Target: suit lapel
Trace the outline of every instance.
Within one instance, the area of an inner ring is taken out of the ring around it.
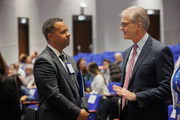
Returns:
[[[141,51],[139,56],[138,57],[138,58],[133,69],[132,74],[129,81],[129,86],[131,82],[133,77],[134,77],[135,74],[141,64],[147,56],[152,47],[152,39],[150,35],[149,36]]]
[[[64,75],[64,77],[69,84],[75,93],[75,87],[74,87],[72,82],[73,82],[71,77],[62,64],[59,59],[58,57],[57,59],[57,57],[53,51],[48,47],[46,47],[46,48],[52,57],[58,67],[60,72]]]

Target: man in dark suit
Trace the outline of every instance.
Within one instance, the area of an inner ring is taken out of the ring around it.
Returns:
[[[171,51],[166,45],[156,40],[150,36],[147,32],[150,23],[149,18],[147,14],[145,8],[133,6],[128,8],[121,13],[122,17],[120,30],[121,29],[123,33],[124,39],[130,39],[133,41],[134,45],[127,49],[124,53],[122,72],[121,87],[117,86],[113,86],[113,88],[117,93],[117,94],[121,96],[121,105],[120,120],[167,120],[168,116],[167,115],[167,100],[172,98],[171,97],[170,81],[173,70],[174,65],[173,58]]]
[[[35,62],[34,67],[34,73],[35,81],[37,86],[39,99],[38,100],[39,104],[38,115],[39,120],[87,120],[89,114],[88,111],[88,107],[86,95],[80,98],[80,87],[78,83],[77,76],[78,71],[75,60],[63,52],[63,49],[70,44],[70,34],[66,25],[61,18],[51,18],[44,22],[42,29],[42,31],[46,39],[48,44],[44,51],[38,56]],[[63,54],[63,58],[61,57]]]

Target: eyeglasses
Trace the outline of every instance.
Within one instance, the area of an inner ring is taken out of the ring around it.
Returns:
[[[126,23],[124,22],[122,23],[121,24],[122,29],[123,28],[128,26],[130,24],[135,22]]]

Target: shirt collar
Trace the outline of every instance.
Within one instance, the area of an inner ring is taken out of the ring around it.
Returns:
[[[137,44],[140,49],[142,49],[149,36],[147,32],[146,33],[145,35]]]
[[[58,59],[61,54],[60,52],[50,45],[48,43],[48,48],[49,46],[51,50],[52,48],[52,50],[56,55],[58,57]]]

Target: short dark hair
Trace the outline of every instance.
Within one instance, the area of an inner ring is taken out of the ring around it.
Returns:
[[[47,37],[48,33],[54,32],[53,31],[55,28],[54,23],[56,22],[60,22],[64,20],[60,18],[51,18],[47,20],[46,20],[43,25],[42,27],[42,31],[47,41],[48,41],[48,35]]]
[[[110,60],[108,59],[104,59],[103,62],[107,62],[110,63]]]

